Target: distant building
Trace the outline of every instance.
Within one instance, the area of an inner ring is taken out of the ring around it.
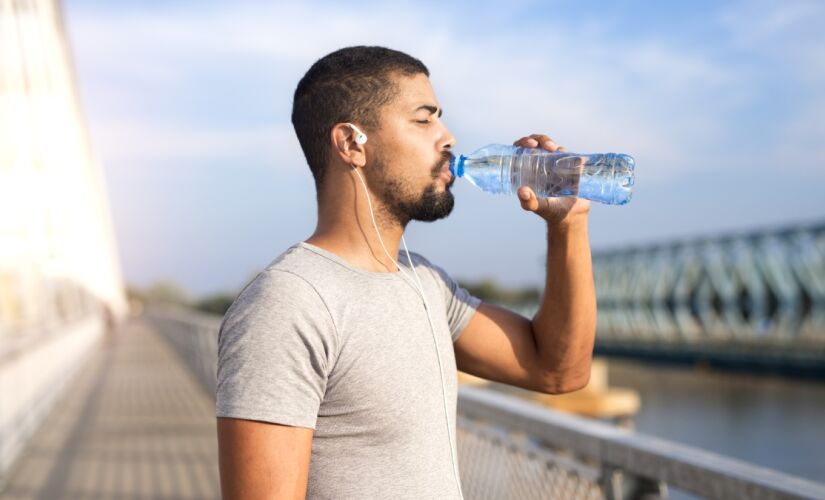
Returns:
[[[111,219],[101,171],[93,158],[78,96],[59,5],[53,0],[0,0],[0,344],[5,336],[50,329],[95,312],[104,304],[116,317],[125,313],[125,298]]]

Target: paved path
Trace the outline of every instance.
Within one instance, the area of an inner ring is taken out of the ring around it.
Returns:
[[[172,349],[146,322],[136,319],[126,324],[112,344],[100,347],[89,359],[22,454],[8,476],[9,480],[0,493],[0,500],[45,499],[195,499],[220,497],[213,399],[204,391]]]

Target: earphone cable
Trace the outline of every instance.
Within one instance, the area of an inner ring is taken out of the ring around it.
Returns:
[[[367,185],[357,168],[352,166],[363,186],[368,205],[373,226],[375,230],[384,253],[396,267],[403,277],[411,282],[420,294],[431,330],[438,363],[442,390],[444,412],[450,449],[450,453],[456,484],[460,499],[464,499],[462,490],[454,443],[455,441],[452,435],[449,414],[443,366],[434,325],[430,312],[430,308],[424,292],[422,283],[413,263],[403,233],[401,238],[409,264],[415,277],[415,282],[402,270],[398,263],[389,253],[380,234],[375,217]]]

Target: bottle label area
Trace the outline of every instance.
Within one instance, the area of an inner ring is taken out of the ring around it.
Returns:
[[[574,155],[564,156],[542,154],[541,150],[537,150],[535,155],[528,152],[509,157],[512,163],[510,170],[510,186],[511,192],[515,192],[520,186],[530,186],[538,197],[578,196],[580,182],[585,161],[582,157]]]

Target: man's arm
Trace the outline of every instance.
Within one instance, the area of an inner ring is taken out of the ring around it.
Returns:
[[[583,388],[589,380],[596,325],[596,301],[588,233],[589,201],[574,198],[538,199],[530,189],[523,188],[518,191],[522,207],[543,217],[548,224],[548,246],[545,290],[540,308],[532,320],[494,305],[482,303],[454,345],[458,369],[480,377],[546,393],[563,393]],[[562,150],[547,136],[535,135],[517,140],[516,145],[528,147],[540,146],[551,151]]]
[[[265,499],[289,500],[305,498],[310,460],[313,429],[301,427],[294,427],[233,418],[217,418],[220,475],[222,498],[226,500]]]

